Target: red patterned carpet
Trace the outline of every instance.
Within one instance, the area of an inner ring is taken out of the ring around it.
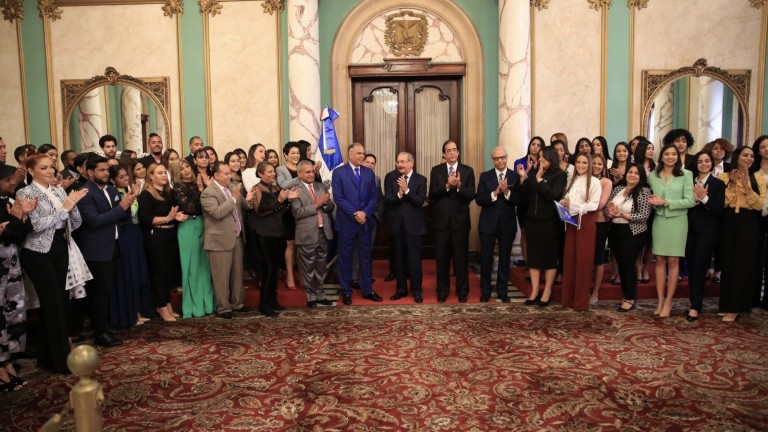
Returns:
[[[557,306],[528,308],[517,304],[489,304],[307,308],[289,310],[276,320],[249,313],[228,321],[211,318],[189,319],[169,324],[153,321],[123,335],[124,346],[103,351],[96,377],[103,385],[106,398],[103,414],[107,431],[458,431],[623,430],[627,431],[672,430],[721,431],[768,430],[768,315],[752,314],[729,326],[719,321],[710,302],[703,318],[692,324],[679,317],[662,320],[652,316],[652,302],[645,301],[637,311],[620,315],[606,303],[584,313],[574,313]],[[24,376],[31,381],[24,391],[0,395],[0,428],[4,431],[34,431],[67,402],[67,392],[77,378],[53,377],[33,370],[31,362],[25,362]],[[73,430],[71,417],[63,430]]]

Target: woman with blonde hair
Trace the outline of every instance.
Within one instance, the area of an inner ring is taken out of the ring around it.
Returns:
[[[169,181],[166,168],[162,164],[151,163],[147,171],[145,187],[137,199],[139,203],[138,217],[144,231],[145,245],[155,306],[161,317],[166,321],[175,321],[179,315],[174,312],[170,302],[170,291],[174,284],[174,280],[180,271],[179,266],[179,249],[177,237],[177,223],[187,220],[187,216],[173,205],[172,191],[168,185]]]

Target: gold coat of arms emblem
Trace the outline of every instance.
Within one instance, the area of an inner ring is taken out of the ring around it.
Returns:
[[[410,11],[405,11],[390,15],[386,19],[385,42],[395,56],[405,56],[409,55],[418,56],[424,51],[428,36],[428,23],[425,15],[420,14]]]

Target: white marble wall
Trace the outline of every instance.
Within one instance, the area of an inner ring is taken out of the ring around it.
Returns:
[[[685,66],[690,66],[699,58],[706,58],[709,65],[727,69],[752,69],[752,76],[749,113],[755,114],[755,108],[760,39],[761,11],[750,6],[749,1],[719,0],[677,0],[671,1],[653,0],[648,2],[648,7],[635,12],[633,106],[633,131],[640,134],[641,96],[641,73],[643,69],[675,69]],[[755,136],[754,122],[751,118],[749,134],[752,140]],[[698,143],[700,138],[694,137]]]
[[[247,150],[250,145],[259,142],[270,148],[278,148],[280,144],[280,128],[281,116],[279,106],[280,90],[279,86],[278,37],[277,16],[263,13],[261,2],[227,2],[221,14],[209,18],[209,33],[213,139],[217,150],[220,155],[239,147]]]
[[[530,130],[531,112],[531,85],[530,36],[530,13],[528,3],[512,0],[499,0],[499,59],[498,120],[499,124],[498,131],[499,145],[505,147],[509,155],[507,164],[511,167],[517,157],[526,153],[528,143],[531,136]]]
[[[540,135],[548,142],[550,135],[556,132],[563,132],[569,137],[569,146],[572,150],[578,138],[599,136],[600,128],[601,70],[601,13],[590,8],[588,2],[576,1],[558,1],[550,3],[548,9],[540,10],[534,9],[534,100],[533,104],[534,114],[533,135]],[[613,7],[622,7],[615,2]]]
[[[321,112],[320,73],[319,34],[318,0],[287,0],[286,10],[288,27],[288,47],[289,101],[289,140],[306,140],[312,144],[313,151],[316,149],[321,129],[320,116]]]
[[[78,104],[79,125],[80,149],[81,152],[91,152],[100,150],[98,142],[100,137],[105,134],[105,129],[103,126],[105,119],[103,112],[103,99],[105,96],[100,87],[92,90],[82,98]]]
[[[11,24],[7,21],[0,21],[0,70],[3,76],[0,80],[0,128],[0,134],[8,150],[7,162],[14,165],[13,150],[17,147],[26,143],[23,106],[19,65],[18,42],[15,23]]]
[[[700,143],[705,143],[710,142],[722,136],[723,102],[723,98],[724,86],[722,82],[708,77],[701,77],[699,80],[699,108],[697,111],[697,118],[695,123],[689,123],[697,126],[697,133],[695,136],[695,140]]]
[[[143,153],[143,143],[141,119],[142,111],[142,102],[140,90],[129,86],[123,87],[121,102],[122,104],[122,120],[116,120],[116,124],[122,124],[123,130],[123,148],[135,151],[139,153]]]
[[[432,59],[432,62],[463,62],[463,56],[459,42],[452,29],[438,16],[429,11],[416,8],[400,8],[387,11],[372,20],[363,30],[357,38],[354,44],[354,48],[351,54],[350,63],[383,63],[384,59],[397,57],[390,52],[390,48],[385,43],[386,17],[390,15],[405,11],[409,11],[427,16],[428,38],[424,51],[419,57]],[[416,19],[411,16],[404,19]]]
[[[177,34],[176,21],[164,16],[158,4],[144,4],[144,5],[114,6],[63,7],[62,18],[50,24],[50,32],[56,123],[60,137],[64,122],[62,110],[60,83],[61,79],[82,79],[103,74],[107,66],[112,66],[120,73],[137,77],[161,77],[166,76],[170,78],[170,90],[172,133],[171,142],[175,148],[180,149],[180,107],[179,102]],[[197,13],[196,8],[188,5],[185,13]]]
[[[653,112],[654,124],[653,133],[648,137],[651,142],[657,143],[673,128],[674,112],[674,98],[673,85],[669,84],[662,90],[655,100]]]

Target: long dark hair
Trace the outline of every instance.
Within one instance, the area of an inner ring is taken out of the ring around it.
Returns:
[[[592,143],[593,155],[594,153],[594,140],[596,140],[600,142],[602,149],[602,153],[605,157],[606,161],[611,159],[611,157],[609,153],[608,144],[606,138],[602,136],[597,136],[593,138],[593,145]]]
[[[582,137],[577,141],[576,146],[574,153],[576,155],[583,152],[580,148],[582,142],[586,142],[586,143],[589,148],[589,153],[590,155],[594,154],[594,150],[592,142],[593,141],[586,137]]]
[[[746,150],[750,150],[754,152],[749,146],[743,146],[736,149],[732,155],[731,164],[731,169],[729,173],[734,170],[738,169],[738,161],[740,154]],[[756,180],[754,172],[750,170],[749,172],[750,182],[753,191],[759,194],[760,193],[758,184]]]
[[[628,143],[622,141],[617,143],[614,147],[613,152],[613,158],[612,162],[611,169],[619,167],[617,166],[621,163],[618,159],[616,155],[616,151],[620,146],[625,148],[627,151],[627,158],[625,162],[624,160],[625,166],[625,172],[627,167],[631,164],[632,155],[630,147]]]
[[[530,150],[532,145],[534,141],[538,140],[540,144],[540,152],[545,146],[545,142],[542,137],[538,136],[533,136],[535,137],[532,137],[528,144],[526,153],[526,157],[530,155]]]
[[[646,160],[647,159],[649,163],[650,170],[653,170],[658,167],[652,158],[646,158],[645,154],[648,147],[654,145],[646,140],[640,140],[635,148],[634,157],[634,162],[643,167]],[[658,166],[662,166],[660,161]]]
[[[698,167],[698,161],[701,156],[704,155],[708,156],[710,160],[712,166],[709,173],[711,173],[715,166],[714,163],[714,158],[710,151],[701,150],[693,156],[694,160],[693,168],[692,169],[694,183],[700,173]]]
[[[762,158],[759,147],[762,141],[768,140],[768,135],[762,135],[756,139],[751,147],[753,151],[754,155],[754,162],[750,170],[754,172],[760,170],[761,166]]]
[[[551,145],[542,149],[540,153],[540,158],[544,158],[550,164],[549,168],[544,172],[548,173],[554,173],[560,170],[560,162],[557,150]]]
[[[633,201],[633,210],[639,208],[639,198],[641,189],[648,187],[647,178],[646,172],[644,167],[636,163],[627,163],[625,172],[625,176],[617,183],[617,186],[623,186],[627,188],[626,175],[632,167],[636,168],[638,172],[639,177],[639,181],[637,185],[630,191],[630,195]]]
[[[660,152],[658,159],[658,164],[655,169],[656,176],[660,176],[663,169],[664,169],[663,156],[666,150],[670,149],[674,149],[677,156],[677,160],[673,168],[672,172],[674,177],[682,176],[684,175],[680,155],[675,145],[671,143],[663,146]],[[641,141],[637,148],[639,149],[642,143]]]

